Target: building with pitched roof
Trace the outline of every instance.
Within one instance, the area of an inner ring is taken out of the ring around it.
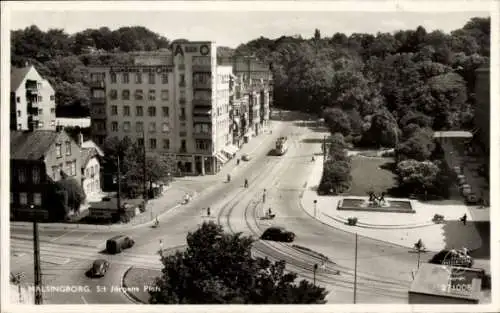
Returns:
[[[52,183],[60,180],[64,177],[70,177],[75,179],[80,185],[82,177],[81,169],[82,165],[82,153],[78,144],[64,131],[37,130],[39,131],[11,131],[10,135],[11,167],[11,183],[10,196],[11,218],[20,219],[29,219],[36,214],[39,218],[52,219],[61,218],[57,212],[51,211],[50,199]]]
[[[82,156],[81,170],[82,180],[82,187],[86,195],[87,202],[101,201],[104,195],[101,186],[101,169],[100,165],[101,159],[104,155],[101,149],[92,141],[83,141],[83,136],[80,134],[79,144],[81,148]]]
[[[36,70],[34,66],[29,66],[22,68],[11,68],[11,84],[10,89],[11,93],[10,122],[10,130],[56,130],[55,92],[50,83],[41,76]]]

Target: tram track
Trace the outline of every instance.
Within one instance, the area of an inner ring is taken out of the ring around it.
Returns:
[[[318,258],[297,250],[283,243],[272,243],[259,240],[262,229],[259,224],[256,214],[260,202],[253,199],[254,195],[245,206],[244,211],[244,216],[246,227],[252,236],[256,236],[257,240],[254,246],[254,254],[269,258],[276,260],[285,260],[289,267],[297,269],[299,275],[306,278],[310,278],[314,266]],[[218,216],[218,223],[221,224],[223,215],[225,218],[225,227],[232,233],[237,233],[232,225],[231,218],[233,211],[243,199],[249,198],[248,194],[254,194],[259,185],[254,183],[260,181],[261,185],[272,178],[272,184],[264,184],[271,187],[279,177],[278,173],[281,174],[289,170],[292,165],[290,161],[287,166],[279,166],[282,160],[278,159],[278,162],[268,162],[265,167],[260,172],[251,179],[252,183],[245,194],[237,194],[220,209]],[[393,281],[383,280],[359,273],[358,276],[360,280],[357,284],[361,292],[365,290],[373,294],[387,295],[396,296],[395,293],[405,292],[400,298],[406,298],[406,288],[402,289],[398,287],[394,288],[394,285],[400,285],[402,281]],[[331,286],[344,288],[352,290],[353,284],[353,272],[350,268],[331,263],[335,269],[328,269],[316,275],[318,282]],[[292,140],[293,148],[297,148],[298,144],[298,140]],[[247,215],[250,210],[251,218]],[[251,225],[251,220],[256,225]],[[292,158],[288,153],[287,157]],[[337,271],[341,272],[339,276]]]

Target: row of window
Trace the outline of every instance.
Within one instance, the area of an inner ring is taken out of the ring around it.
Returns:
[[[149,148],[152,149],[157,149],[157,139],[155,138],[150,138],[149,141]],[[168,139],[162,139],[162,149],[170,149],[170,140]],[[144,146],[144,138],[138,138],[137,140],[137,144],[140,146]]]
[[[100,187],[100,183],[99,179],[97,179],[87,183],[86,184],[84,188],[86,189],[83,189],[87,192],[91,193],[95,192],[99,192],[101,189]]]
[[[60,143],[56,143],[56,156],[57,158],[61,158],[62,156],[62,144]],[[70,156],[71,154],[71,143],[70,141],[66,141],[65,144],[65,154],[66,156]]]
[[[43,110],[42,108],[38,108],[36,116],[37,115],[41,115],[43,114]],[[17,112],[17,117],[21,117],[22,116],[22,112],[23,111],[19,110]],[[50,111],[51,114],[55,114],[55,108],[51,108]]]
[[[58,165],[52,166],[52,177],[55,181],[57,179],[58,175],[57,175],[60,171],[64,171],[67,175],[72,176],[76,176],[77,172],[76,171],[76,160],[74,160],[72,161],[66,162],[66,166],[63,170],[63,165],[62,163]]]
[[[144,129],[144,123],[142,122],[136,122],[135,124],[135,128],[137,132],[142,132]],[[122,127],[123,125],[123,131],[126,132],[130,132],[131,128],[131,123],[128,121],[124,121]],[[112,122],[111,123],[111,131],[116,132],[120,131],[119,130],[119,126],[118,122],[114,121]],[[149,129],[148,127],[149,132],[156,132],[156,123],[154,122],[150,122],[149,125]],[[170,128],[168,123],[162,123],[162,132],[169,132]]]
[[[88,178],[90,178],[94,176],[95,175],[99,175],[99,168],[97,164],[96,165],[89,167],[86,168],[85,175]]]
[[[134,100],[144,100],[144,95],[142,89],[136,89],[134,95]],[[121,100],[130,100],[131,96],[130,95],[130,90],[124,89],[121,93]],[[155,101],[156,99],[156,90],[152,89],[148,91],[148,100]],[[161,90],[161,100],[168,101],[169,99],[169,90]],[[110,91],[110,100],[118,100],[118,92],[115,88]],[[104,91],[100,90],[94,90],[94,98],[104,98]]]
[[[42,96],[38,96],[32,99],[35,100],[32,102],[41,102],[43,101],[43,97]],[[20,103],[21,99],[21,97],[17,96],[16,98],[16,102],[19,103]],[[55,100],[55,95],[50,95],[50,100],[53,101]]]
[[[151,118],[156,116],[156,107],[154,106],[149,106],[148,109],[148,114]],[[144,116],[144,113],[143,106],[136,106],[135,115],[138,116]],[[124,106],[123,107],[123,116],[131,116],[131,113],[130,106],[126,105]],[[111,115],[114,116],[118,115],[118,106],[112,104],[111,109]],[[169,117],[169,107],[163,106],[162,109],[162,116],[165,117]],[[181,111],[181,115],[185,115],[185,111],[184,113],[182,113],[184,109],[183,107]]]
[[[26,183],[28,180],[30,176],[31,178],[31,183],[36,184],[40,183],[41,179],[41,172],[39,168],[37,167],[34,167],[30,168],[18,168],[17,171],[17,181],[20,183]]]
[[[121,83],[126,84],[130,83],[130,74],[132,74],[134,78],[134,83],[137,84],[142,84],[143,82],[143,73],[137,72],[139,73],[122,73],[121,76]],[[151,73],[147,73],[147,79],[149,84],[155,84],[156,82],[156,72],[149,72]],[[161,76],[161,83],[164,84],[168,84],[168,73],[162,73]],[[117,78],[118,74],[116,73],[110,73],[110,80],[112,84],[118,83],[117,82]]]
[[[41,193],[33,193],[32,195],[31,193],[32,200],[30,204],[39,205],[43,204],[42,203],[42,197]],[[28,199],[29,194],[25,192],[22,192],[18,194],[19,198],[19,204],[22,205],[28,205],[29,200]],[[11,192],[10,195],[10,204],[11,204],[15,203],[14,198],[16,194]]]

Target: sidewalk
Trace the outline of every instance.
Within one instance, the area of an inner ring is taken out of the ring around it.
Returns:
[[[463,225],[458,219],[466,213],[469,221],[484,220],[489,214],[488,209],[478,209],[474,207],[469,207],[455,201],[441,201],[437,204],[432,202],[423,203],[415,200],[410,200],[416,213],[391,213],[356,211],[337,210],[337,206],[342,197],[336,196],[318,196],[315,190],[319,184],[322,174],[323,156],[318,156],[310,175],[306,189],[301,198],[301,205],[308,214],[314,217],[314,208],[313,201],[317,200],[316,218],[323,223],[332,227],[364,236],[411,248],[421,238],[428,250],[435,251],[453,247],[458,248],[466,246],[471,250],[480,248],[483,243],[473,223]],[[445,216],[445,224],[435,224],[431,221],[435,213]],[[347,225],[348,217],[358,217],[358,222],[356,226]],[[362,197],[352,197],[348,198],[364,198]],[[480,215],[475,211],[481,211]]]

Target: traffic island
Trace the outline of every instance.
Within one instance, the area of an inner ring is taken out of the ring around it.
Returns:
[[[162,274],[161,270],[146,269],[135,267],[130,267],[125,273],[122,280],[122,289],[126,296],[134,302],[141,304],[145,304],[149,303],[149,299],[150,297],[149,292],[154,284],[156,278],[161,276]]]

